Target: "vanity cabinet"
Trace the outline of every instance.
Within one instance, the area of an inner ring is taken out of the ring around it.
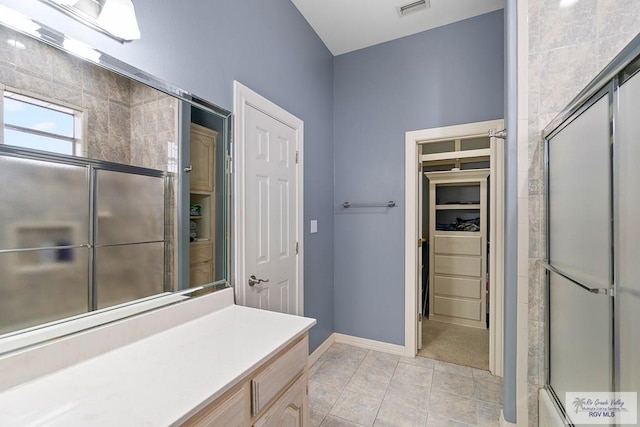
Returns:
[[[190,274],[190,286],[196,286],[213,282],[215,273],[215,252],[214,248],[215,236],[215,158],[217,131],[192,123],[190,130],[190,157],[191,161],[190,184]]]
[[[250,392],[249,385],[245,383],[237,390],[233,391],[227,396],[222,398],[210,405],[183,425],[193,427],[214,427],[218,426],[231,427],[245,427],[250,425]]]
[[[251,373],[245,380],[193,416],[183,425],[190,427],[238,426],[271,427],[289,426],[302,427],[308,425],[308,336],[305,335],[265,362]]]

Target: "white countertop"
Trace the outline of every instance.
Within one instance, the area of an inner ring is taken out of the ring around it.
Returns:
[[[317,322],[311,319],[233,305],[91,359],[26,383],[0,393],[0,426],[69,426],[76,425],[99,426],[162,426],[179,424],[242,380],[258,366],[311,328]]]

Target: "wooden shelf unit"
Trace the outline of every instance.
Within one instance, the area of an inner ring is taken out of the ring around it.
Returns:
[[[475,169],[470,170],[424,173],[429,180],[429,319],[486,329],[486,308],[487,294],[486,289],[487,267],[487,180],[489,176],[489,169]],[[445,213],[452,218],[458,213],[462,216],[469,216],[475,212],[479,218],[479,231],[436,230],[437,212]],[[460,197],[453,200],[440,200],[454,194]],[[480,203],[465,203],[464,197],[474,197],[467,201],[474,202],[479,199]]]
[[[217,137],[217,131],[192,123],[190,131],[191,164],[190,181],[190,205],[197,204],[201,206],[200,216],[189,216],[189,222],[195,224],[195,230],[190,229],[190,234],[195,231],[195,238],[190,244],[190,285],[195,286],[213,282],[215,278],[215,196],[216,189],[215,182],[215,157]]]
[[[450,204],[446,205],[436,205],[435,208],[437,210],[478,210],[482,207],[481,206],[480,204]]]

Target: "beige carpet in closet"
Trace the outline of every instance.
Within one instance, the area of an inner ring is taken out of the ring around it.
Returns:
[[[423,346],[417,355],[437,360],[480,369],[488,370],[489,356],[489,330],[462,326],[443,322],[424,320],[422,333]]]

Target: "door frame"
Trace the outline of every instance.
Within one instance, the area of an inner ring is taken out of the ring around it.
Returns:
[[[244,131],[246,112],[246,107],[250,106],[293,129],[296,135],[296,149],[298,153],[298,161],[296,165],[297,196],[296,219],[296,242],[298,242],[298,250],[296,262],[297,268],[298,297],[296,315],[302,316],[304,312],[304,273],[303,269],[304,251],[303,239],[304,235],[304,173],[303,169],[304,125],[303,121],[234,79],[234,137],[232,141],[232,165],[234,197],[233,208],[233,225],[234,259],[232,285],[235,289],[236,302],[241,305],[245,305],[246,299],[244,283],[248,280],[245,273],[246,262],[245,257],[245,221],[246,217],[245,204],[245,135]]]
[[[421,302],[417,300],[418,271],[417,267],[421,261],[417,259],[416,243],[418,238],[420,216],[418,203],[422,195],[418,195],[419,179],[423,179],[418,168],[419,154],[419,146],[429,140],[453,138],[475,135],[489,135],[489,131],[498,131],[504,129],[504,120],[488,121],[405,132],[405,139],[405,312],[405,355],[412,358],[417,354],[418,334],[418,315]],[[491,147],[490,216],[490,255],[489,273],[492,286],[489,298],[490,321],[489,334],[489,370],[493,375],[503,376],[503,355],[504,337],[503,333],[504,311],[503,303],[504,289],[503,267],[504,263],[504,235],[496,231],[504,229],[504,142],[492,136]]]

